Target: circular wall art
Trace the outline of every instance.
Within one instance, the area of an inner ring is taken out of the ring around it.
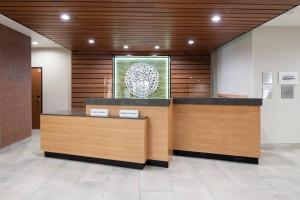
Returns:
[[[159,82],[159,74],[155,67],[146,63],[136,63],[132,65],[131,65],[127,71],[125,77],[125,82],[128,89],[131,94],[137,97],[143,98],[148,96],[155,92],[157,90]]]

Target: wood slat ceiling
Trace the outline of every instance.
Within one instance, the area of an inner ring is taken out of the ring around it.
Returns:
[[[61,45],[72,50],[95,50],[111,54],[137,52],[155,52],[159,54],[179,55],[184,54],[207,54],[213,49],[256,27],[273,18],[300,4],[300,0],[87,0],[83,1],[75,0],[55,0],[51,1],[33,0],[12,0],[4,1],[0,0],[0,13],[5,15],[39,33],[51,39]],[[222,18],[221,22],[215,24],[211,22],[211,17],[215,14],[219,14]],[[61,13],[67,13],[71,15],[71,20],[67,22],[63,22],[60,18]],[[94,38],[97,42],[93,45],[89,45],[87,41],[89,38]],[[193,46],[186,45],[189,39],[196,40]],[[122,49],[124,44],[128,44],[130,48],[127,50]],[[154,45],[159,44],[161,48],[154,51]]]

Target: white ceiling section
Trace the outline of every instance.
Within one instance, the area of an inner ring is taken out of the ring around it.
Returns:
[[[31,37],[33,43],[33,41],[39,42],[38,43],[38,45],[32,45],[33,48],[37,47],[42,48],[61,48],[62,46],[43,36],[20,24],[13,20],[1,14],[0,15],[0,23],[15,30],[28,36]]]
[[[263,26],[296,26],[294,27],[300,26],[300,6],[298,6],[279,16],[264,24]]]

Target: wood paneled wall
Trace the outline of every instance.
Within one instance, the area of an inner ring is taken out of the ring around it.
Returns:
[[[105,55],[87,51],[73,51],[72,56],[72,108],[84,108],[84,102],[85,98],[94,98],[92,97],[108,98],[112,97],[113,55]],[[210,75],[210,56],[171,56],[171,97],[206,97],[210,96],[210,84],[211,80]]]
[[[211,50],[247,32],[298,5],[300,0],[183,0],[80,0],[0,0],[0,11],[1,13],[69,49],[76,50],[91,49],[107,51],[111,52],[122,51],[124,42],[130,45],[130,51],[152,51],[155,43],[159,42],[161,50],[178,52],[183,55],[187,50],[189,53],[204,53],[209,54]],[[63,12],[67,12],[71,14],[71,19],[66,23],[62,23],[58,16]],[[216,25],[210,21],[213,14],[218,14],[222,17],[222,21]],[[93,37],[97,42],[91,47],[87,42],[87,37]],[[196,41],[195,45],[191,47],[186,44],[187,40],[191,37]]]
[[[113,56],[109,55],[105,55],[93,54],[89,52],[73,52],[72,57],[72,107],[75,108],[85,107],[84,102],[85,98],[94,98],[92,97],[108,98],[112,97],[112,88],[113,60]]]
[[[210,66],[210,56],[171,56],[171,97],[206,97],[210,96],[210,85],[211,81]]]

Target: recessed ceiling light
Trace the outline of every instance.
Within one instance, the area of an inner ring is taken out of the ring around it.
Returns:
[[[124,49],[128,49],[130,47],[128,45],[124,45],[123,47]]]
[[[212,18],[212,21],[215,22],[219,22],[221,19],[222,18],[218,15],[214,15]]]
[[[158,56],[155,54],[151,55],[154,56]]]
[[[155,49],[159,49],[160,47],[161,46],[157,45],[156,44]]]
[[[94,44],[95,42],[95,40],[93,39],[89,39],[88,42],[90,44]]]
[[[126,56],[130,57],[132,55],[129,54]]]
[[[32,43],[33,45],[37,45],[40,44],[36,41],[33,41]]]
[[[194,40],[190,40],[189,39],[188,44],[193,45],[194,44]]]
[[[63,21],[68,21],[70,18],[71,17],[67,14],[63,14],[60,16]]]

